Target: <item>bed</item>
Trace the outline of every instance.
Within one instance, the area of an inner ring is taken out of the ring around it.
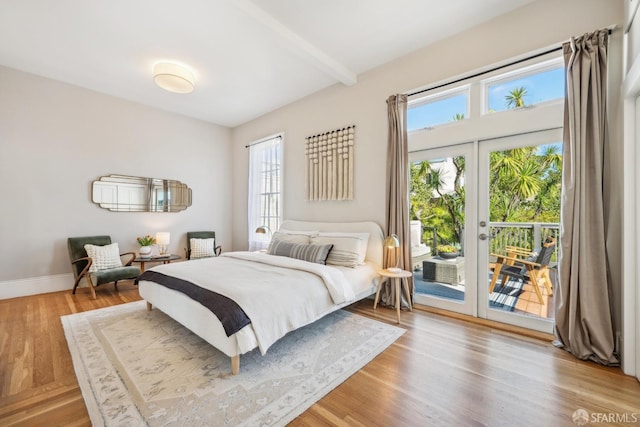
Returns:
[[[240,367],[240,355],[257,348],[264,355],[273,343],[291,331],[311,323],[332,312],[375,293],[383,258],[383,234],[379,225],[373,222],[315,222],[286,220],[274,235],[268,253],[248,252],[229,252],[218,256],[155,266],[141,275],[138,282],[140,295],[147,303],[147,309],[157,308],[230,357],[232,374],[238,374]],[[322,249],[331,246],[325,265],[307,261],[305,257],[298,257],[301,248],[314,248],[313,255],[322,257]],[[356,239],[361,241],[359,259],[353,265],[352,253],[341,249],[357,247]],[[224,308],[217,315],[204,305]],[[212,297],[214,301],[196,301],[196,299]],[[285,250],[287,256],[281,256],[280,250]],[[242,309],[233,308],[235,303]]]

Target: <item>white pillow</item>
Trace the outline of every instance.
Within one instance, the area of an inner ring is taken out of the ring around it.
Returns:
[[[294,234],[286,233],[278,231],[278,232],[273,233],[269,247],[274,242],[282,242],[295,243],[310,244],[310,236],[306,234]]]
[[[190,238],[190,244],[191,250],[190,259],[195,259],[200,258],[211,257],[215,256],[215,238]]]
[[[318,236],[310,238],[311,244],[333,244],[333,248],[330,252],[326,262],[327,265],[332,265],[350,267],[354,268],[364,263],[367,250],[367,246],[369,238],[369,233],[354,233],[332,232],[320,232]]]
[[[293,235],[306,235],[311,237],[312,236],[316,236],[320,233],[319,232],[318,230],[305,231],[306,230],[295,230],[279,229],[277,232],[279,233]]]
[[[90,273],[94,273],[100,271],[120,267],[122,267],[122,263],[119,251],[118,242],[103,246],[98,246],[90,244],[85,244],[84,248],[90,258],[92,258],[92,264],[89,270]]]

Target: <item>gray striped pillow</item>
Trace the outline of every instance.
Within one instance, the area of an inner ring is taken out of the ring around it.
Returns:
[[[267,253],[271,253],[271,247],[275,244],[279,242],[297,243],[304,244],[310,244],[310,236],[307,234],[292,234],[280,232],[279,231],[274,233],[269,244],[267,251]]]
[[[333,247],[333,244],[321,245],[295,243],[280,241],[273,241],[268,250],[269,255],[284,256],[324,265],[329,254]]]

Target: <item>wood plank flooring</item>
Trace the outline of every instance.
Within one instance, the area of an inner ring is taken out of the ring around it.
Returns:
[[[294,426],[575,426],[571,416],[579,408],[586,408],[593,420],[609,420],[599,425],[640,425],[640,385],[635,378],[623,375],[620,370],[577,360],[564,351],[553,347],[545,337],[527,336],[495,328],[485,322],[472,322],[423,310],[402,313],[402,327],[408,330],[405,334],[364,368],[335,389],[292,422]],[[137,289],[131,283],[121,283],[117,293],[110,284],[98,287],[98,300],[91,300],[86,289],[79,290],[77,295],[61,292],[0,301],[0,426],[89,426],[90,422],[73,369],[59,316],[139,300]],[[395,311],[387,308],[372,309],[372,303],[366,300],[349,307],[351,311],[395,325]]]

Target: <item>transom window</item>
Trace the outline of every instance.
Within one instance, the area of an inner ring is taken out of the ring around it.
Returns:
[[[463,120],[468,117],[468,87],[454,89],[456,90],[441,93],[414,101],[410,101],[407,113],[407,125],[408,131],[429,128],[439,125],[456,121]]]
[[[489,113],[530,106],[541,103],[556,100],[563,99],[565,90],[564,67],[561,57],[544,63],[521,69],[483,81],[485,94],[483,111]]]
[[[447,124],[462,124],[487,114],[544,104],[551,104],[564,99],[565,86],[563,57],[559,54],[554,54],[552,58],[542,59],[528,65],[514,65],[484,73],[480,73],[467,79],[455,86],[451,85],[439,91],[420,91],[410,96],[407,114],[407,128],[409,132],[435,128]]]

